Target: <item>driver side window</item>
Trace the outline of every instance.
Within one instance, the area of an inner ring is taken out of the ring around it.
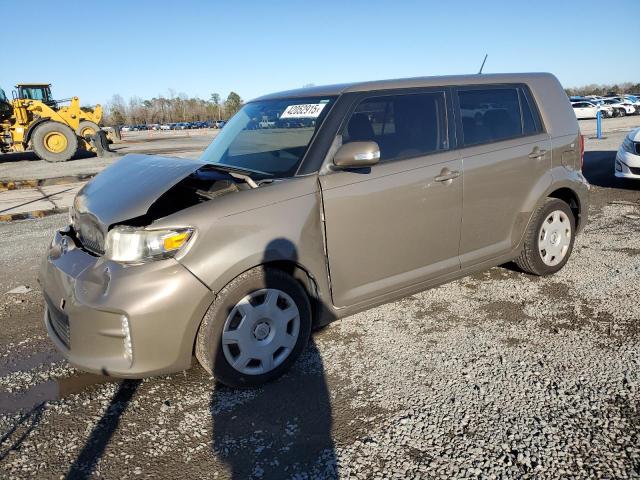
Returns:
[[[448,138],[446,108],[444,92],[430,92],[372,97],[362,100],[351,115],[342,133],[343,144],[356,141],[374,141],[378,144],[381,154],[380,162],[387,162],[425,155],[448,149]]]

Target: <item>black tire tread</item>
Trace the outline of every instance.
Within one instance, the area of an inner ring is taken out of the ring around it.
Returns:
[[[33,150],[39,158],[48,162],[63,162],[68,160],[75,156],[78,150],[78,138],[73,130],[67,125],[63,123],[52,121],[47,121],[35,127],[35,129],[31,138]],[[50,152],[45,148],[42,142],[43,137],[48,133],[55,130],[66,133],[68,144],[67,150],[58,154]]]
[[[205,370],[223,384],[233,388],[251,388],[276,378],[287,369],[295,360],[306,344],[310,335],[311,327],[311,308],[308,296],[302,285],[287,273],[278,269],[260,266],[249,270],[241,274],[224,287],[216,296],[216,298],[207,311],[198,330],[195,346],[195,355],[199,362]],[[212,334],[222,320],[216,318],[217,312],[225,302],[228,296],[234,293],[236,289],[242,288],[245,283],[262,282],[267,277],[272,281],[279,279],[288,282],[297,289],[299,296],[305,300],[305,305],[298,305],[301,311],[301,327],[300,336],[302,343],[301,349],[297,346],[284,363],[271,372],[258,376],[254,379],[243,379],[241,373],[235,378],[223,374],[218,368],[216,372],[215,364],[217,345],[213,345]],[[305,327],[303,316],[306,310],[308,322]]]
[[[559,199],[550,197],[545,199],[544,203],[537,208],[527,228],[524,238],[524,244],[518,257],[514,258],[514,262],[523,272],[539,276],[548,275],[549,273],[542,270],[537,266],[535,260],[538,254],[537,249],[537,241],[538,231],[540,227],[541,217],[545,215],[545,211],[547,206],[555,204],[561,205],[569,207],[565,202]],[[572,234],[575,239],[575,218],[574,220],[574,230]],[[567,257],[569,256],[571,252],[568,252]],[[572,216],[574,214],[569,210]]]

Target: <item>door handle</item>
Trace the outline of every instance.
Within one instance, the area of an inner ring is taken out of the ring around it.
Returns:
[[[538,159],[543,157],[546,155],[547,151],[543,149],[539,149],[538,147],[534,147],[533,151],[528,155],[529,158],[534,159]]]
[[[450,170],[446,168],[441,171],[440,175],[437,176],[433,179],[437,182],[445,182],[456,178],[460,176],[460,171],[450,171]]]

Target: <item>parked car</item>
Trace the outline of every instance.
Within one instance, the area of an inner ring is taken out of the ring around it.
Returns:
[[[627,178],[640,179],[640,128],[636,128],[627,135],[624,140],[616,155],[615,166],[615,171],[614,173],[616,177]]]
[[[614,98],[607,98],[603,100],[603,104],[611,106],[617,114],[619,116],[631,115],[635,113],[635,108],[633,105],[626,103],[622,103],[618,100]]]
[[[620,97],[615,97],[611,100],[617,101],[625,106],[631,108],[626,108],[628,113],[632,107],[633,112],[628,114],[636,114],[640,113],[640,100],[632,96],[625,95]]]
[[[178,371],[190,367],[193,351],[204,368],[222,382],[238,388],[258,385],[282,375],[302,352],[313,327],[483,269],[513,261],[526,273],[551,276],[569,260],[577,233],[586,225],[588,209],[588,184],[582,174],[583,142],[575,115],[558,80],[548,73],[431,77],[311,88],[264,96],[245,104],[197,161],[131,154],[114,163],[82,187],[72,204],[70,225],[56,233],[44,257],[39,278],[45,298],[45,323],[50,339],[71,363],[87,371],[132,378]],[[315,127],[273,131],[265,144],[265,131],[245,129],[262,112],[275,110],[280,119],[314,120]]]
[[[571,104],[577,119],[592,119],[597,117],[597,113],[599,109],[598,105],[588,102],[572,102]]]
[[[226,123],[225,121],[219,120],[214,122],[213,123],[214,128],[218,128],[219,129],[223,128],[223,127]]]
[[[163,124],[161,125],[160,125],[159,129],[162,130],[171,130],[171,126],[168,124]]]
[[[128,132],[132,131],[132,127],[127,125],[123,125],[121,128],[121,132]]]

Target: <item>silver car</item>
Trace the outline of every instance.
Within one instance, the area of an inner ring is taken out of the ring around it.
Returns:
[[[85,185],[75,198],[69,227],[57,232],[43,260],[40,278],[45,298],[45,323],[52,341],[71,363],[87,371],[125,377],[141,377],[187,369],[194,353],[202,366],[222,382],[237,387],[257,385],[280,376],[301,353],[314,327],[493,266],[513,261],[525,272],[545,276],[559,271],[570,257],[575,237],[587,220],[589,186],[581,172],[583,144],[573,110],[556,77],[546,73],[436,77],[359,83],[302,89],[265,96],[243,105],[197,161],[128,154]]]

